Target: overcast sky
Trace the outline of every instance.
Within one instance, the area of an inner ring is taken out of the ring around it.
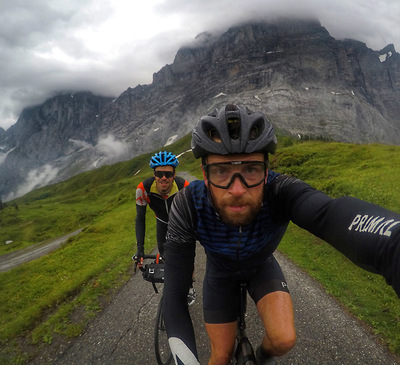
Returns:
[[[17,121],[19,115],[24,107],[42,103],[56,92],[67,90],[88,90],[100,95],[118,96],[129,87],[151,83],[153,73],[158,72],[165,64],[171,64],[178,49],[203,31],[224,30],[236,22],[258,16],[282,15],[286,16],[303,14],[316,17],[335,39],[352,38],[365,42],[371,49],[378,50],[392,42],[400,52],[400,0],[394,0],[223,0],[15,0],[0,0],[0,127],[6,129]]]

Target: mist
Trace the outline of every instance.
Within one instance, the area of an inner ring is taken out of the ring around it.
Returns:
[[[2,199],[5,202],[15,199],[22,196],[31,191],[40,187],[47,185],[52,182],[57,175],[59,170],[58,168],[53,168],[50,164],[46,164],[46,165],[33,169],[29,171],[27,177],[23,183],[17,186],[16,190],[8,195]]]

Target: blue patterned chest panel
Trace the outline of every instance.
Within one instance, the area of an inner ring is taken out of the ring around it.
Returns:
[[[246,258],[254,255],[261,250],[268,250],[272,254],[278,245],[287,225],[278,225],[273,220],[266,200],[264,197],[263,207],[252,224],[240,227],[236,226],[228,226],[221,221],[209,201],[207,194],[207,189],[203,181],[198,181],[191,184],[193,203],[197,212],[197,238],[206,250],[227,256],[232,259],[241,258]],[[269,180],[275,178],[277,174],[269,172]]]

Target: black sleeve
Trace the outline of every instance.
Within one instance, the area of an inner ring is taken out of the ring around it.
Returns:
[[[174,355],[181,359],[182,363],[187,364],[198,364],[198,359],[193,328],[187,304],[187,294],[191,283],[194,266],[195,248],[195,236],[192,219],[191,211],[189,206],[187,189],[182,189],[175,197],[171,209],[168,227],[167,240],[164,246],[165,262],[166,262],[165,275],[163,305],[165,323],[171,349]]]
[[[136,204],[136,211],[137,213],[135,222],[135,226],[137,245],[138,251],[140,251],[144,253],[144,246],[145,232],[145,228],[146,206],[143,206]]]
[[[400,298],[400,215],[376,205],[351,197],[333,199],[297,179],[281,175],[272,182],[269,197],[279,216],[286,216],[296,224],[328,242],[359,266],[370,271],[381,274],[392,287]]]

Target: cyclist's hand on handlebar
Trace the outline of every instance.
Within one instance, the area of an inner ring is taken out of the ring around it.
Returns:
[[[139,249],[136,254],[136,257],[137,255],[139,261],[143,261],[144,253],[143,249]]]
[[[136,262],[143,262],[144,253],[142,249],[140,249],[132,256],[132,260],[134,260]]]
[[[135,263],[135,273],[137,267],[142,268],[143,264],[143,259],[144,253],[143,255],[140,251],[132,256],[132,259]]]

